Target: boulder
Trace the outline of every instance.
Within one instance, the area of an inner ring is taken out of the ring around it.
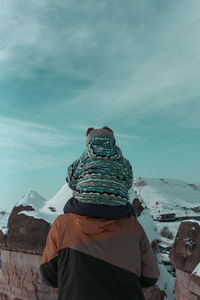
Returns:
[[[0,248],[4,248],[6,246],[5,241],[6,236],[3,234],[2,230],[0,230]]]
[[[33,254],[27,253],[22,253],[13,251],[5,250],[1,251],[2,260],[2,264],[0,280],[0,300],[58,300],[58,290],[50,287],[44,283],[41,275],[39,269],[41,256]]]
[[[178,230],[172,249],[170,253],[170,257],[171,263],[175,266],[176,270],[176,280],[174,289],[175,299],[178,300],[200,300],[200,277],[192,274],[194,270],[200,261],[200,227],[198,223],[194,222],[182,222]]]
[[[198,223],[194,222],[182,222],[179,228],[174,242],[169,256],[170,256],[171,263],[177,268],[185,272],[192,273],[195,268],[200,261],[200,226]]]
[[[144,207],[142,203],[138,198],[134,198],[133,202],[132,203],[133,207],[137,217],[139,217],[144,209]]]
[[[160,291],[160,289],[156,286],[152,286],[154,287],[144,288],[143,287],[143,291],[145,299],[146,300],[163,300],[165,295],[165,292],[164,291]]]
[[[25,212],[34,211],[34,208],[31,206],[25,206],[21,205],[19,206],[15,206],[12,211],[9,218],[8,223],[8,230],[4,244],[2,248],[5,249],[22,252],[38,254],[42,254],[43,250],[45,246],[46,240],[47,235],[50,228],[50,224],[44,220],[32,217],[20,212]],[[2,242],[3,238],[0,232],[0,239]]]

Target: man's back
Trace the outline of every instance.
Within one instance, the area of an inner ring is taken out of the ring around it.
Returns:
[[[154,255],[144,232],[141,226],[134,216],[129,216],[116,220],[112,220],[100,218],[93,218],[71,214],[65,214],[58,217],[53,224],[48,235],[46,247],[42,256],[40,269],[46,282],[53,287],[58,287],[59,293],[59,300],[94,300],[106,300],[110,299],[121,300],[140,300],[144,299],[141,287],[154,285],[158,277],[159,273]]]

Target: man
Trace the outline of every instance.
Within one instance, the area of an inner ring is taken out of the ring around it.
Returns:
[[[159,273],[155,257],[144,231],[134,215],[133,209],[128,201],[128,190],[131,186],[132,176],[132,170],[128,161],[124,159],[119,149],[115,144],[113,132],[110,128],[104,127],[100,129],[91,129],[87,131],[86,140],[87,148],[82,157],[70,166],[67,179],[68,185],[76,191],[74,197],[68,201],[65,207],[65,214],[59,216],[52,225],[48,235],[45,249],[41,261],[40,269],[46,283],[53,287],[58,287],[58,300],[108,300],[112,299],[119,300],[144,300],[142,288],[154,285],[157,280]]]

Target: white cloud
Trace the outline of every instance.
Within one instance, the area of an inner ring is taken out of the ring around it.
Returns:
[[[53,127],[44,125],[39,123],[27,122],[16,120],[11,119],[3,117],[0,117],[0,147],[6,147],[10,146],[18,148],[23,148],[32,149],[39,147],[50,147],[54,148],[67,147],[68,143],[76,140],[77,138],[66,133],[64,133]]]
[[[127,6],[123,4],[112,6],[109,1],[101,1],[91,8],[91,1],[86,1],[84,5],[73,1],[35,1],[15,0],[1,1],[5,5],[0,12],[0,32],[1,36],[0,51],[0,57],[1,79],[9,78],[13,76],[25,78],[33,76],[35,68],[44,68],[47,72],[47,76],[70,76],[74,79],[86,79],[92,82],[87,88],[78,90],[78,86],[69,87],[77,91],[72,100],[64,101],[63,107],[71,106],[77,111],[77,117],[83,112],[83,119],[89,119],[91,124],[101,124],[106,120],[115,120],[129,113],[134,113],[135,118],[164,110],[177,104],[189,103],[194,96],[198,96],[200,71],[198,67],[200,62],[200,43],[198,37],[200,33],[200,1],[194,0],[192,6],[185,0],[180,3],[171,1],[163,10],[161,5],[157,10],[154,1],[143,2],[135,1],[127,1]],[[40,142],[53,144],[46,133]]]
[[[143,137],[131,134],[127,134],[119,133],[120,134],[115,134],[116,137],[119,138],[117,137],[124,139],[140,139]]]
[[[27,122],[0,117],[0,146],[1,156],[0,161],[2,170],[11,170],[36,169],[59,166],[71,158],[69,156],[65,158],[65,151],[62,150],[65,149],[78,142],[78,136],[70,136],[69,131],[68,133],[60,132],[59,130],[52,127],[37,123]]]

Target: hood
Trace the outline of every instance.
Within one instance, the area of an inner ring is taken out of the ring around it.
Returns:
[[[122,155],[121,150],[116,146],[116,142],[114,137],[107,137],[93,136],[87,145],[87,149],[86,149],[90,157],[107,158],[119,159]]]
[[[73,219],[74,223],[78,230],[84,233],[89,235],[94,234],[99,234],[109,230],[109,226],[111,228],[113,223],[117,222],[116,221],[116,219],[112,220],[100,218],[94,218],[83,216],[77,215],[73,215]]]

